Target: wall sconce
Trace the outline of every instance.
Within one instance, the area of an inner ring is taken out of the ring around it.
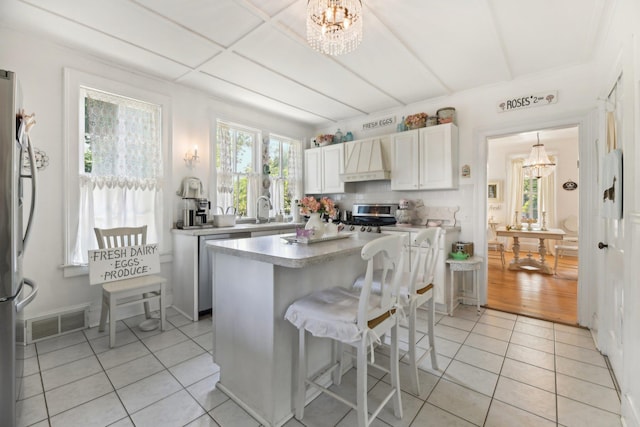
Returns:
[[[192,168],[196,165],[195,164],[199,162],[198,150],[197,146],[198,145],[194,146],[194,151],[189,150],[185,153],[184,160],[187,167]]]

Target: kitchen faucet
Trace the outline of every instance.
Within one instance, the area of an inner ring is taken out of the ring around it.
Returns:
[[[268,203],[269,207],[269,209],[272,209],[272,205],[269,198],[265,196],[259,196],[256,200],[256,223],[260,224],[261,223],[265,223],[269,222],[269,220],[268,213],[266,218],[260,216],[260,199],[264,200]]]

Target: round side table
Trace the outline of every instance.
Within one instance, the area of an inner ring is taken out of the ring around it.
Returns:
[[[482,266],[482,258],[474,256],[464,260],[447,259],[446,262],[449,266],[450,272],[450,299],[448,303],[448,313],[450,316],[453,314],[454,302],[464,298],[471,299],[475,299],[478,313],[480,313],[480,305],[478,279],[477,277],[478,273]],[[457,288],[454,284],[455,272],[473,271],[473,296],[462,295],[457,292]]]

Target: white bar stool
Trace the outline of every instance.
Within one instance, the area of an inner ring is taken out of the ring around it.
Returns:
[[[299,420],[303,419],[307,385],[314,387],[356,410],[359,427],[367,427],[372,423],[386,404],[393,398],[395,416],[402,419],[402,411],[399,370],[398,335],[399,315],[397,298],[401,276],[404,236],[400,235],[389,235],[371,241],[364,246],[361,253],[362,259],[368,262],[364,282],[361,290],[353,290],[337,287],[315,292],[292,303],[286,311],[285,318],[299,329],[298,369],[295,405],[295,417]],[[307,330],[315,337],[332,338],[342,352],[341,343],[353,346],[356,350],[357,384],[356,403],[346,399],[317,382],[320,375],[333,371],[334,384],[340,384],[342,357],[336,357],[335,350],[331,366],[312,378],[307,377],[307,360],[305,338]],[[373,353],[371,365],[391,375],[391,390],[369,417],[367,399],[367,383],[368,353],[380,341],[380,337],[390,332],[391,342],[391,352],[388,370],[373,363]],[[380,278],[381,292],[372,291],[374,266],[383,266]]]

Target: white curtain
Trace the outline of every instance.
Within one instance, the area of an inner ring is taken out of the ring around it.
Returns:
[[[233,180],[233,148],[232,133],[229,127],[224,123],[219,122],[217,126],[217,154],[218,158],[217,171],[217,194],[216,203],[226,211],[227,207],[234,207],[233,194],[234,185]]]
[[[523,195],[524,174],[522,168],[523,162],[522,158],[512,159],[510,174],[508,184],[509,182],[507,205],[505,217],[506,224],[515,225],[515,213],[518,212],[518,217],[521,217],[522,213],[521,211]]]
[[[289,154],[289,189],[291,196],[292,204],[294,200],[299,200],[302,198],[303,180],[302,157],[302,143],[299,141],[294,141],[296,142],[291,144]]]
[[[539,183],[540,189],[540,210],[546,213],[546,225],[548,229],[553,228],[557,228],[556,219],[556,207],[555,172],[551,172],[548,176],[541,178]],[[544,241],[548,254],[555,254],[554,246],[556,242],[548,239]],[[552,156],[548,156],[552,162],[556,163],[556,159]],[[542,223],[542,218],[540,218],[540,222]]]
[[[90,154],[85,155],[85,164],[90,164],[90,170],[80,174],[80,198],[78,231],[71,262],[78,264],[87,264],[87,250],[98,248],[93,228],[106,228],[147,225],[147,242],[152,243],[159,242],[162,226],[162,153],[160,111],[159,106],[94,90],[83,88],[82,93],[85,100],[85,135],[90,144]]]

